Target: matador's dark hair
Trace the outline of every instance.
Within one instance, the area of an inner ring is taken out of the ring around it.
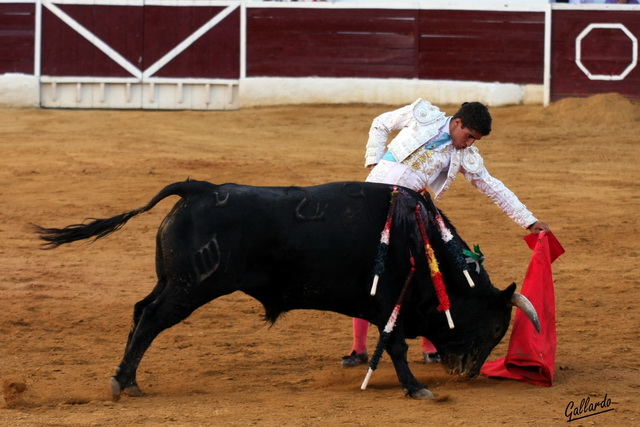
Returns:
[[[490,134],[491,130],[492,119],[487,107],[483,104],[479,102],[464,102],[461,106],[452,119],[461,118],[463,128],[468,128],[485,136]]]

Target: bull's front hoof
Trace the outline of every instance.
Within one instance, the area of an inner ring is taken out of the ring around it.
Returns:
[[[410,397],[414,399],[435,399],[436,395],[426,388],[422,388],[417,390],[416,390],[409,392],[409,391],[405,389],[405,395]]]
[[[111,390],[112,400],[116,403],[120,398],[122,392],[122,388],[118,382],[115,377],[111,377],[110,382],[111,386]]]
[[[111,389],[112,399],[115,403],[118,401],[123,393],[129,396],[134,397],[139,397],[143,396],[143,393],[140,389],[137,384],[126,386],[128,387],[122,388],[122,387],[115,377],[111,377],[110,381],[111,385]]]

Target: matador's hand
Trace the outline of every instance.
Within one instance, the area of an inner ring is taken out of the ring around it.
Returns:
[[[530,232],[533,233],[537,234],[543,231],[547,232],[551,232],[550,228],[547,223],[540,221],[538,221],[534,223],[527,227]]]

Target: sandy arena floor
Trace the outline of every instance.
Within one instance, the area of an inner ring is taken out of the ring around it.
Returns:
[[[91,217],[108,217],[142,205],[165,185],[186,178],[257,185],[306,185],[365,178],[364,148],[371,119],[393,106],[286,106],[226,112],[92,111],[0,109],[0,380],[4,386],[0,402],[0,425],[58,426],[167,425],[293,426],[358,425],[548,425],[566,422],[565,409],[570,402],[611,400],[612,411],[571,423],[575,425],[640,425],[640,280],[639,275],[640,189],[640,106],[611,93],[584,99],[566,99],[549,107],[523,106],[493,108],[494,133],[478,143],[489,171],[513,190],[539,218],[548,222],[567,251],[554,265],[558,343],[555,384],[549,388],[513,381],[479,378],[468,383],[447,375],[441,367],[422,364],[418,340],[411,340],[409,359],[414,373],[443,399],[417,402],[403,396],[388,357],[384,357],[367,390],[359,390],[367,368],[345,369],[338,364],[351,345],[350,319],[330,312],[292,311],[271,328],[261,321],[262,306],[241,293],[216,300],[158,338],[142,361],[138,378],[147,396],[110,401],[109,378],[122,356],[134,305],[154,286],[154,233],[175,200],[166,200],[107,239],[91,244],[78,244],[43,252],[28,224],[60,227]],[[439,204],[469,244],[480,243],[494,284],[500,288],[522,281],[531,253],[522,239],[525,233],[461,176]],[[508,335],[490,357],[490,361],[506,354]],[[370,329],[371,352],[378,337],[375,329]]]

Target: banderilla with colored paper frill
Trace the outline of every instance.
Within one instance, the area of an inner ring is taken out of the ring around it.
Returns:
[[[393,309],[391,314],[381,334],[377,345],[371,360],[367,374],[361,386],[361,390],[365,390],[373,373],[377,368],[383,352],[386,347],[389,338],[396,324],[397,318],[399,314],[409,285],[415,274],[415,263],[412,255],[410,258],[411,265],[411,269],[406,279],[396,304]]]

